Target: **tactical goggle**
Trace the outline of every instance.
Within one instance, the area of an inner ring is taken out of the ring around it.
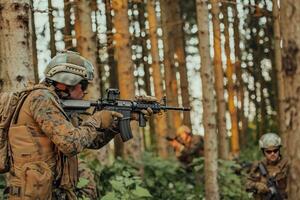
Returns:
[[[275,154],[280,150],[278,149],[275,149],[271,150],[265,150],[264,152],[268,154],[274,153]]]

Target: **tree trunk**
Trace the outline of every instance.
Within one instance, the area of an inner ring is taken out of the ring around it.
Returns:
[[[31,19],[32,36],[32,51],[33,67],[35,83],[38,83],[39,81],[39,77],[38,62],[37,53],[36,40],[37,40],[36,36],[36,32],[34,20],[34,13],[32,10],[31,15],[31,17],[32,21]],[[33,5],[33,0],[30,0],[30,4]]]
[[[235,58],[235,62],[234,67],[235,65],[236,78],[237,98],[240,104],[238,108],[238,120],[241,125],[241,127],[239,130],[239,135],[241,146],[242,148],[246,143],[246,142],[247,120],[245,116],[244,109],[245,105],[244,98],[244,82],[242,78],[241,58],[240,47],[240,41],[239,20],[236,0],[233,0],[234,4],[232,7],[233,11],[234,19],[233,25],[234,33],[234,46]]]
[[[217,135],[216,118],[216,102],[213,90],[214,90],[214,73],[212,68],[212,64],[210,55],[209,32],[209,25],[207,2],[200,0],[196,0],[197,13],[199,45],[199,49],[201,58],[201,66],[200,71],[202,83],[203,105],[203,123],[205,132],[204,139],[205,140],[204,147],[205,164],[204,168],[205,180],[205,200],[219,200],[219,190],[217,178],[218,176],[218,153]]]
[[[275,56],[274,61],[276,74],[277,82],[277,93],[278,97],[277,114],[277,120],[279,129],[279,133],[282,134],[284,129],[284,108],[283,104],[284,96],[284,84],[282,67],[281,50],[280,44],[281,40],[280,25],[278,2],[277,0],[273,0],[273,12],[274,40],[274,52]]]
[[[226,121],[225,117],[226,107],[224,96],[224,76],[222,67],[221,52],[221,37],[220,26],[219,13],[220,13],[218,4],[220,0],[210,0],[212,7],[212,11],[211,9],[212,15],[213,28],[214,42],[214,64],[215,82],[215,86],[217,101],[217,120],[219,139],[219,157],[222,159],[227,159],[226,157],[227,145],[228,145],[226,129]],[[235,154],[238,152],[238,149],[234,148],[232,153]]]
[[[114,35],[116,60],[118,60],[118,74],[120,78],[119,81],[119,85],[121,96],[121,98],[128,99],[133,99],[135,95],[135,89],[133,71],[134,71],[133,66],[131,49],[130,40],[129,26],[128,13],[128,1],[124,0],[112,0],[112,7],[115,13],[114,18],[114,26],[116,31]],[[142,144],[143,144],[141,135],[139,133],[137,122],[132,122],[131,125],[133,136],[133,138],[124,145],[124,151],[125,156],[130,156],[137,160],[141,158]]]
[[[139,42],[142,48],[142,56],[141,61],[143,66],[144,72],[144,79],[145,83],[144,88],[147,95],[152,95],[151,92],[151,85],[150,76],[151,78],[150,71],[150,66],[148,62],[148,55],[147,42],[149,35],[147,34],[145,25],[146,21],[145,12],[146,6],[144,1],[138,3],[137,7],[139,14],[138,13],[138,18],[140,26],[140,35]],[[149,120],[149,126],[151,142],[151,147],[152,145],[155,149],[156,143],[156,138],[154,120],[155,119],[151,118]]]
[[[89,85],[88,89],[88,93],[86,96],[87,99],[95,99],[99,98],[100,94],[100,84],[99,69],[97,68],[96,47],[96,40],[94,32],[92,30],[91,9],[89,1],[76,0],[75,3],[76,3],[75,12],[75,30],[77,45],[77,50],[81,55],[89,60],[93,65],[95,69],[93,82]]]
[[[105,93],[105,87],[104,89],[105,81],[104,83],[102,76],[103,78],[103,74],[104,68],[102,64],[101,65],[100,52],[101,49],[100,44],[100,40],[98,36],[98,31],[99,27],[98,20],[98,13],[100,12],[98,8],[97,0],[92,0],[91,3],[91,10],[94,16],[95,32],[94,32],[96,40],[96,64],[98,65],[94,66],[98,69],[99,82],[100,86],[100,94],[103,96]]]
[[[92,99],[97,100],[100,96],[100,84],[99,69],[97,64],[96,51],[97,51],[96,44],[96,40],[94,32],[92,31],[92,27],[91,10],[90,1],[75,0],[75,30],[77,45],[77,51],[84,57],[90,61],[93,65],[95,70],[94,73],[94,78],[91,84],[90,82],[85,99]],[[107,146],[103,146],[98,152],[94,152],[98,160],[102,163],[108,163],[107,155],[109,154]]]
[[[0,59],[0,92],[7,91],[15,91],[23,88],[30,82],[35,83],[34,70],[32,56],[32,12],[31,7],[30,0],[20,0],[18,1],[2,0],[0,4]]]
[[[178,99],[178,85],[176,75],[177,72],[175,64],[174,55],[175,46],[173,38],[175,29],[174,28],[173,14],[174,8],[174,4],[173,0],[160,0],[161,12],[162,23],[163,35],[164,61],[165,77],[166,86],[167,104],[171,106],[179,106]],[[176,129],[182,125],[182,120],[179,112],[170,111],[167,113],[168,119],[168,130],[171,134],[175,135]]]
[[[281,8],[280,12],[282,32],[283,45],[282,54],[282,63],[284,86],[285,90],[284,107],[285,113],[284,126],[283,133],[286,134],[287,143],[287,153],[290,163],[290,167],[288,187],[288,199],[298,199],[300,195],[300,157],[299,159],[300,151],[300,145],[299,147],[300,139],[300,118],[298,115],[300,108],[300,101],[299,97],[300,85],[300,55],[299,51],[300,47],[300,31],[299,27],[300,15],[300,4],[298,0],[285,0],[281,2]]]
[[[163,85],[163,81],[161,71],[159,60],[158,38],[156,33],[157,29],[157,24],[155,8],[155,0],[148,0],[147,3],[147,7],[149,26],[149,34],[151,46],[151,52],[152,62],[151,67],[153,71],[152,74],[153,78],[155,95],[158,99],[162,99],[164,95]],[[157,135],[156,140],[158,153],[159,155],[160,156],[164,158],[168,156],[168,144],[166,139],[165,138],[167,135],[167,123],[166,114],[162,112],[162,115],[156,115],[155,118],[155,131]]]
[[[71,12],[72,2],[71,4],[70,0],[64,0],[64,20],[65,24],[64,29],[64,38],[65,48],[66,50],[70,50],[74,48],[73,47],[72,41],[73,37],[71,31],[72,30],[71,25]]]
[[[235,92],[234,88],[235,88],[234,82],[233,79],[234,67],[231,61],[230,54],[231,56],[230,43],[229,27],[228,18],[228,14],[227,4],[222,3],[222,8],[223,17],[224,31],[225,43],[226,67],[227,84],[228,100],[228,108],[230,116],[231,122],[231,151],[238,155],[240,150],[239,143],[239,138],[238,125],[236,107],[234,102]],[[224,159],[228,159],[228,149],[227,152],[223,152]]]
[[[186,107],[190,107],[189,90],[189,84],[187,74],[186,60],[185,41],[185,37],[183,28],[184,24],[182,17],[180,6],[180,0],[173,0],[172,2],[174,10],[172,11],[173,21],[172,29],[174,29],[174,35],[170,37],[172,37],[174,41],[175,45],[175,56],[176,60],[178,63],[178,67],[180,78],[180,85],[181,91],[182,105]],[[191,128],[192,128],[190,113],[191,112],[184,112],[183,115],[183,124]]]
[[[110,76],[109,77],[109,84],[111,88],[118,88],[118,80],[117,65],[114,56],[115,53],[114,48],[113,41],[112,24],[113,24],[112,20],[111,11],[112,9],[110,0],[105,0],[105,5],[106,25],[107,29],[106,33],[107,41],[107,45],[108,63]],[[124,145],[119,135],[117,135],[114,139],[114,151],[115,157],[123,157],[124,149]]]
[[[55,37],[55,30],[54,23],[53,10],[52,1],[50,0],[48,0],[48,16],[49,22],[50,38],[50,43],[49,47],[50,45],[51,58],[53,58],[56,54]]]

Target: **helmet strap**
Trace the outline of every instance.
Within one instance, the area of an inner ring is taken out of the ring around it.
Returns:
[[[61,83],[56,82],[54,85],[55,89],[55,91],[59,97],[59,98],[64,99],[68,99],[68,98],[70,95],[69,90],[69,86],[66,85]]]

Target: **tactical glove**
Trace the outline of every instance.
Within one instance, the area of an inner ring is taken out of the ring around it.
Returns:
[[[123,117],[123,116],[121,113],[113,111],[105,110],[100,110],[102,111],[98,111],[91,116],[91,117],[95,123],[94,124],[96,128],[101,129],[116,128],[117,124],[117,120]]]
[[[135,100],[138,101],[148,103],[158,102],[157,98],[152,96],[143,95],[141,96],[135,96]],[[153,110],[149,107],[145,110],[140,111],[142,112],[146,121],[148,121],[151,116],[152,116],[153,112]],[[131,119],[134,120],[138,121],[139,118],[138,113],[132,113],[131,115]]]
[[[265,183],[257,182],[256,184],[255,182],[255,187],[257,191],[257,193],[262,193],[260,194],[268,193],[269,192],[269,188],[268,187]]]
[[[135,100],[138,101],[149,103],[154,102],[158,102],[157,98],[153,96],[142,95],[140,96],[135,96]]]

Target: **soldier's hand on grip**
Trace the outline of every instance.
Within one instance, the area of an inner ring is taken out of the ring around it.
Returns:
[[[264,194],[262,193],[268,193],[269,192],[269,188],[268,187],[265,183],[257,182],[255,185],[256,188],[258,193]]]
[[[102,111],[98,111],[92,115],[92,117],[97,123],[97,128],[104,129],[111,128],[109,127],[116,128],[115,126],[117,126],[117,119],[119,119],[123,117],[123,115],[121,113],[113,111],[105,110],[100,110]]]
[[[154,102],[158,102],[157,98],[152,96],[142,95],[140,96],[135,96],[135,100],[138,101],[148,103]],[[148,121],[151,116],[152,116],[153,112],[153,110],[149,107],[146,109],[141,111],[143,114],[145,119]],[[131,115],[131,119],[138,121],[139,119],[138,113],[132,113]]]

